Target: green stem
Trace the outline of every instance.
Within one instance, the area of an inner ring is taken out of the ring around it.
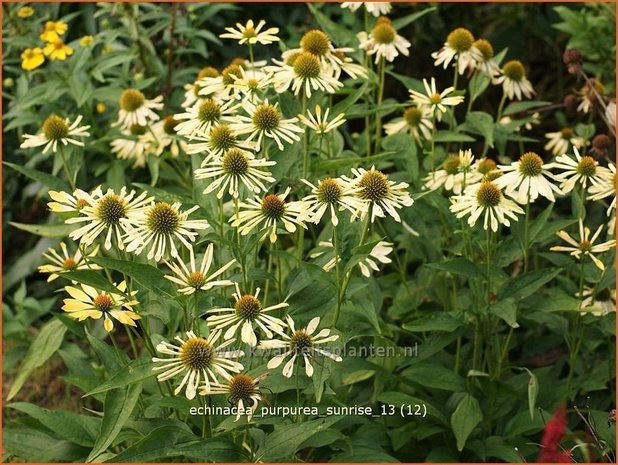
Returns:
[[[338,320],[342,301],[341,294],[340,266],[339,259],[338,247],[337,228],[333,224],[333,234],[332,232],[333,239],[334,255],[335,263],[336,279],[337,293],[338,297],[335,312],[333,319],[333,326],[335,326]]]
[[[383,99],[384,88],[385,82],[385,61],[384,57],[381,57],[378,65],[379,79],[378,96],[377,94],[376,109],[375,136],[375,141],[374,152],[377,153],[380,151],[381,134],[382,132],[380,105],[381,106]]]
[[[436,124],[435,111],[432,115],[432,135],[431,139],[430,162],[430,167],[432,174],[432,180],[435,180],[435,146],[436,128]]]
[[[134,338],[133,338],[132,334],[127,325],[123,325],[129,339],[133,354],[135,359],[139,358],[138,357],[138,353]]]
[[[268,301],[270,282],[271,281],[270,277],[272,270],[272,265],[273,259],[272,261],[273,251],[273,244],[271,241],[268,252],[267,269],[268,279],[267,279],[265,284],[264,299],[264,306],[268,306]]]
[[[499,122],[502,116],[503,109],[506,101],[506,93],[503,92],[503,94],[500,102],[499,105],[497,113],[496,122],[500,123]]]
[[[529,261],[529,227],[530,205],[530,197],[528,192],[527,202],[525,207],[524,230],[523,248],[524,264],[524,273],[528,271]]]
[[[73,191],[77,190],[76,189],[76,185],[74,177],[74,175],[68,164],[64,150],[64,149],[61,144],[59,147],[59,151],[63,165],[64,171],[68,181]]]
[[[343,300],[351,279],[353,270],[350,270],[344,277],[343,284],[340,291],[338,295],[338,301],[336,310],[333,321],[333,328],[337,324],[340,312],[340,308],[343,302]],[[370,204],[369,211],[368,209],[366,220],[360,239],[358,246],[360,246],[364,244],[368,234],[370,228],[372,212],[373,208],[373,204]]]

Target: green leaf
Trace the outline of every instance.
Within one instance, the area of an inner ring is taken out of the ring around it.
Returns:
[[[465,134],[447,130],[439,130],[436,134],[435,139],[434,137],[435,142],[441,143],[448,142],[475,142],[475,139]]]
[[[142,389],[142,383],[137,383],[126,387],[110,391],[106,394],[103,409],[104,414],[99,434],[91,452],[85,462],[91,462],[108,448],[112,443],[130,416],[139,399]]]
[[[452,332],[461,326],[464,323],[459,319],[446,312],[433,312],[409,323],[405,323],[402,325],[403,329],[413,332],[439,331]]]
[[[464,378],[458,375],[453,371],[435,363],[423,362],[418,362],[407,368],[402,372],[402,376],[417,384],[430,389],[437,389],[455,392],[462,391],[465,387],[465,382]]]
[[[153,364],[149,358],[140,358],[133,361],[126,366],[124,366],[117,370],[111,378],[83,396],[84,397],[90,396],[136,383],[137,383],[156,375],[156,372],[152,370]]]
[[[504,111],[503,116],[509,115],[529,110],[546,106],[551,104],[553,102],[545,101],[526,101],[524,102],[514,102],[508,105]]]
[[[70,186],[64,181],[58,177],[53,175],[30,168],[7,162],[2,162],[6,165],[32,179],[41,183],[52,190],[71,192]]]
[[[174,193],[164,189],[148,185],[148,184],[134,182],[132,185],[147,192],[150,196],[154,196],[157,200],[166,202],[171,203],[179,202],[183,204],[188,204],[192,203],[192,199],[189,197],[178,193]]]
[[[185,455],[201,462],[245,462],[249,460],[238,447],[229,441],[220,439],[205,439],[190,434],[174,425],[158,427],[149,434],[120,453],[106,461],[115,463],[128,462],[153,462],[168,458],[176,458]]]
[[[430,7],[418,12],[413,13],[403,17],[398,18],[392,21],[392,25],[394,29],[399,30],[410,24],[414,22],[423,16],[436,10],[438,8],[434,6],[435,7]]]
[[[12,399],[20,390],[27,379],[34,370],[44,364],[61,346],[67,328],[61,321],[54,319],[49,321],[44,325],[28,350],[15,379],[8,393],[7,400]]]
[[[504,300],[508,298],[512,298],[517,301],[531,295],[544,285],[549,282],[561,272],[561,269],[555,269],[547,268],[523,274],[515,278],[508,280],[498,293],[498,300]]]
[[[66,238],[72,231],[76,229],[76,225],[62,223],[54,224],[28,224],[13,222],[9,222],[9,224],[21,230],[40,236],[52,238]]]
[[[535,374],[530,371],[531,370],[526,369],[530,377],[528,384],[528,398],[530,418],[533,419],[535,411],[536,401],[538,397],[539,389],[539,385],[538,380]]]
[[[116,372],[127,363],[126,358],[123,360],[118,352],[112,347],[90,334],[87,328],[85,327],[86,337],[90,345],[96,353],[100,360],[108,371],[109,372]]]
[[[451,424],[456,440],[458,450],[462,451],[466,441],[476,426],[482,419],[482,413],[477,399],[466,393],[457,406],[451,417]]]
[[[395,155],[395,152],[383,152],[367,157],[347,157],[319,160],[312,164],[312,169],[319,171],[333,171],[345,168],[355,167],[362,163],[368,164],[377,160],[390,159]]]
[[[466,120],[467,130],[476,134],[479,134],[483,136],[487,147],[493,147],[493,143],[494,121],[492,116],[488,113],[477,111],[467,113]]]
[[[518,328],[519,326],[516,320],[517,312],[517,306],[513,300],[514,299],[506,299],[491,305],[489,309],[489,315],[494,314],[506,322],[510,326],[513,328]]]
[[[119,294],[120,292],[118,288],[117,288],[99,273],[93,270],[75,270],[77,271],[64,272],[61,276],[66,279],[88,285],[100,291],[106,291],[104,292]]]
[[[100,419],[65,411],[51,411],[26,402],[19,402],[10,404],[6,406],[24,413],[37,420],[47,428],[52,431],[59,437],[78,445],[89,447],[93,445],[100,422]]]
[[[95,263],[105,268],[114,270],[124,274],[132,278],[146,288],[156,293],[163,293],[170,294],[162,290],[161,283],[165,283],[164,272],[150,265],[104,257],[94,257],[90,259]]]
[[[430,263],[425,265],[426,267],[466,277],[471,279],[478,278],[484,278],[484,272],[481,267],[467,259],[460,257],[461,258],[456,258],[437,263]]]
[[[295,453],[300,445],[315,434],[328,428],[341,419],[341,417],[332,416],[325,419],[310,420],[303,423],[292,425],[280,425],[270,434],[266,438],[263,446],[258,449],[255,458],[255,462],[270,462],[279,461],[284,458],[292,457]]]
[[[369,84],[366,80],[360,87],[349,94],[349,95],[332,107],[330,115],[332,117],[334,117],[341,113],[344,113],[348,108],[359,100],[366,92]]]
[[[474,73],[469,83],[469,91],[470,95],[469,99],[472,103],[484,92],[491,82],[490,78],[481,73]]]

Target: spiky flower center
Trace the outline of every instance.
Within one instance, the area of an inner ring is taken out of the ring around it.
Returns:
[[[589,156],[583,156],[579,162],[576,169],[577,173],[585,177],[590,177],[595,175],[596,171],[597,162],[593,158]]]
[[[175,134],[175,128],[179,123],[180,122],[173,117],[174,116],[169,115],[165,117],[163,125],[164,132],[169,135],[171,135]]]
[[[372,170],[364,173],[358,185],[362,188],[361,193],[362,198],[369,200],[373,202],[378,202],[386,198],[390,190],[388,179],[382,172],[376,170]]]
[[[232,148],[225,153],[222,160],[222,166],[224,171],[229,174],[236,176],[242,175],[246,173],[249,167],[249,163],[248,159],[244,153],[240,150],[236,148]]]
[[[242,76],[242,72],[240,64],[231,64],[223,70],[221,74],[223,83],[226,86],[232,85],[238,79]]]
[[[483,180],[484,181],[492,181],[498,178],[504,174],[499,170],[497,169],[494,170],[490,171],[484,175]]]
[[[208,98],[203,101],[200,106],[198,110],[198,118],[201,122],[205,123],[209,123],[216,122],[221,116],[221,106],[213,99]]]
[[[145,97],[143,93],[136,89],[130,88],[125,90],[122,94],[120,98],[120,107],[125,111],[129,112],[133,112],[140,108],[145,102]]]
[[[232,60],[231,65],[239,66],[241,68],[245,69],[247,64],[247,60],[245,58],[241,57],[237,57]]]
[[[495,161],[491,159],[487,158],[479,162],[477,169],[478,172],[484,175],[485,175],[496,169],[497,169],[497,165]]]
[[[256,91],[259,87],[259,82],[257,79],[253,78],[252,78],[247,81],[247,87],[252,91]]]
[[[484,39],[477,39],[473,44],[474,47],[481,52],[484,60],[487,61],[491,60],[494,56],[494,50],[492,44],[488,40]]]
[[[72,258],[67,258],[63,261],[62,268],[65,270],[72,271],[70,270],[75,270],[77,267],[77,262]]]
[[[285,202],[277,195],[273,194],[269,194],[262,199],[262,212],[268,219],[278,220],[284,216],[285,210]]]
[[[47,140],[53,140],[58,141],[62,139],[67,137],[69,133],[69,127],[63,118],[56,115],[51,115],[47,117],[43,124],[43,133]]]
[[[466,28],[458,28],[449,33],[447,38],[447,42],[452,49],[459,53],[468,51],[472,47],[474,40],[472,33]]]
[[[77,200],[75,206],[76,209],[79,210],[89,205],[88,201],[82,198],[78,199]]]
[[[413,127],[417,127],[422,119],[422,112],[419,108],[411,107],[404,111],[403,117],[408,126]]]
[[[230,396],[230,403],[235,404],[242,400],[245,405],[251,402],[251,396],[255,394],[256,388],[254,381],[251,377],[243,374],[237,374],[232,377],[229,382],[228,388]]]
[[[532,177],[540,175],[542,172],[542,166],[543,162],[540,156],[533,152],[529,152],[522,155],[519,161],[519,170],[522,175],[526,177]]]
[[[322,179],[317,187],[317,192],[316,194],[319,202],[324,203],[333,204],[337,203],[340,199],[342,194],[342,190],[339,184],[336,179],[330,178]]]
[[[504,65],[502,70],[504,75],[509,79],[513,81],[518,82],[522,80],[526,75],[524,66],[519,60],[513,60],[508,62]]]
[[[294,353],[299,355],[308,354],[313,345],[313,339],[303,328],[294,332],[290,339],[290,348]]]
[[[301,48],[305,51],[313,54],[319,57],[326,55],[330,49],[331,43],[330,39],[327,34],[320,30],[311,30],[304,35],[301,39],[300,44]]]
[[[295,74],[304,79],[308,79],[315,78],[319,77],[321,69],[319,59],[313,54],[309,52],[303,52],[295,59],[293,67]]]
[[[479,187],[476,194],[477,201],[480,206],[484,208],[492,208],[498,206],[500,203],[502,195],[500,189],[493,183],[489,181],[483,181]]]
[[[126,204],[124,199],[115,194],[108,194],[100,199],[97,205],[96,216],[107,226],[118,225],[121,219],[126,217]]]
[[[180,223],[180,216],[176,209],[171,205],[165,202],[158,202],[150,208],[147,214],[147,219],[146,223],[149,230],[158,235],[170,235],[176,231]]]
[[[459,155],[449,155],[443,165],[444,170],[448,173],[446,174],[452,175],[458,173],[461,162]]]
[[[131,135],[135,136],[144,135],[148,129],[144,126],[142,126],[137,124],[133,124],[129,129]]]
[[[226,151],[234,147],[236,143],[236,138],[230,127],[227,125],[223,124],[214,127],[210,132],[210,138],[209,143],[210,147],[216,150]]]
[[[440,104],[442,100],[442,98],[441,94],[436,92],[432,95],[429,98],[431,104],[436,105]]]
[[[588,252],[590,252],[592,248],[592,243],[588,240],[581,240],[579,246],[580,250],[585,253]]]
[[[215,78],[219,76],[219,71],[215,68],[210,66],[206,66],[200,70],[197,76],[197,80],[200,80],[206,78]]]
[[[184,342],[180,349],[180,360],[187,369],[192,370],[204,370],[210,366],[214,358],[214,351],[212,346],[205,338],[192,338]]]
[[[568,140],[572,138],[574,133],[572,128],[563,128],[560,132],[562,138]]]
[[[274,105],[263,103],[256,108],[252,118],[253,123],[260,131],[271,131],[275,129],[279,126],[281,115],[279,111]]]
[[[396,31],[390,23],[382,22],[376,24],[372,31],[372,35],[375,41],[379,44],[390,44],[394,42],[396,35]]]
[[[101,312],[107,313],[112,309],[113,305],[113,300],[109,295],[105,294],[100,294],[95,297],[93,301],[93,305],[95,309]]]
[[[293,53],[292,53],[286,58],[285,63],[286,64],[293,67],[296,60],[301,54],[303,52],[295,52]]]
[[[240,297],[236,302],[234,308],[236,315],[243,320],[253,321],[259,316],[262,309],[262,305],[258,299],[252,295],[247,294]]]
[[[188,275],[187,280],[187,284],[191,287],[197,289],[199,289],[206,284],[207,280],[205,275],[201,272],[197,271],[193,271]]]
[[[251,39],[252,38],[257,37],[257,36],[255,28],[251,27],[250,28],[246,28],[243,33],[243,37],[247,39]]]

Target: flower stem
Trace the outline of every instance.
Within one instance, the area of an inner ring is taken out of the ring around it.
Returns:
[[[529,260],[529,227],[530,205],[530,197],[528,193],[528,198],[525,209],[524,228],[523,248],[524,264],[524,273],[528,272]]]
[[[268,300],[270,283],[271,279],[270,280],[270,275],[272,271],[272,264],[273,248],[273,243],[271,242],[268,250],[267,271],[268,277],[265,284],[264,299],[264,306],[268,306]]]
[[[59,150],[61,157],[62,162],[66,177],[72,190],[75,191],[76,189],[76,185],[73,172],[68,164],[64,150],[64,148],[60,144]]]
[[[339,319],[340,309],[352,276],[352,269],[344,276],[343,284],[338,294],[337,305],[333,320],[333,327],[335,327]],[[360,239],[358,246],[362,246],[365,242],[370,228],[373,208],[373,204],[370,204],[366,220]]]
[[[381,57],[378,66],[379,80],[379,84],[376,105],[375,137],[375,141],[374,152],[378,153],[380,149],[381,135],[382,131],[380,107],[382,103],[385,83],[385,61],[384,57]]]
[[[503,94],[500,102],[499,105],[497,113],[496,122],[499,122],[502,116],[503,110],[506,100],[506,93],[503,92]]]

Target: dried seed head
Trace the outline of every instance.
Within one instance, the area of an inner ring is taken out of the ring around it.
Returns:
[[[611,144],[611,140],[607,135],[603,134],[598,134],[593,138],[592,142],[592,146],[596,149],[602,150],[606,150],[609,146]]]

